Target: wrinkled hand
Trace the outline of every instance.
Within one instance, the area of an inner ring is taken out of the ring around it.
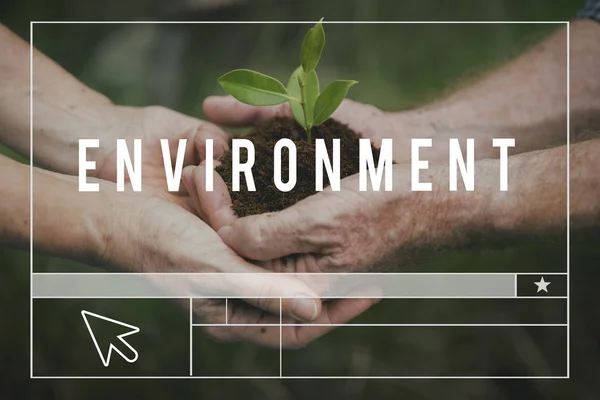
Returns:
[[[226,316],[230,324],[265,324],[265,326],[235,327],[210,326],[203,329],[218,340],[231,341],[247,341],[273,347],[280,346],[280,297],[282,323],[296,325],[282,327],[282,346],[294,348],[302,346],[331,330],[332,326],[301,326],[297,321],[311,321],[316,324],[343,324],[372,305],[373,300],[353,299],[321,304],[316,293],[308,286],[293,276],[271,273],[246,261],[226,246],[218,235],[201,220],[178,206],[159,197],[137,193],[112,193],[115,189],[113,184],[104,181],[99,195],[108,191],[109,197],[102,200],[108,211],[102,218],[103,231],[100,235],[106,243],[99,255],[103,264],[136,272],[184,272],[235,273],[235,275],[222,274],[216,275],[216,279],[199,277],[210,281],[200,283],[213,289],[216,282],[220,293],[230,293],[232,298],[244,297],[244,301],[231,299],[226,304],[224,300],[198,299],[194,301],[194,311],[204,324],[223,324]]]
[[[408,160],[410,156],[410,145],[411,135],[415,131],[408,128],[408,123],[396,113],[386,113],[374,106],[346,99],[333,114],[332,118],[347,125],[363,137],[371,140],[375,146],[379,147],[383,138],[394,138],[394,160],[399,163]],[[205,100],[203,106],[206,116],[214,123],[235,127],[243,127],[253,125],[261,121],[278,116],[284,116],[293,117],[288,103],[267,107],[259,107],[247,105],[238,101],[230,96],[211,96]]]
[[[183,165],[197,165],[204,159],[206,152],[205,144],[207,139],[213,139],[213,157],[218,158],[228,147],[228,135],[215,125],[205,121],[199,120],[160,106],[153,106],[140,108],[109,105],[97,109],[99,125],[95,127],[99,132],[96,136],[102,139],[96,155],[97,167],[96,171],[90,171],[90,175],[112,182],[116,182],[116,139],[125,139],[131,152],[133,151],[133,139],[142,139],[142,169],[143,191],[150,190],[182,206],[187,205],[178,194],[167,192],[164,162],[160,143],[160,139],[168,139],[171,156],[171,165],[175,165],[179,141],[181,139],[187,139],[186,151]]]
[[[288,221],[287,230],[278,228],[278,221],[273,220],[277,225],[270,226],[271,218],[267,216],[249,217],[237,220],[231,208],[231,200],[225,184],[218,174],[213,171],[214,192],[207,192],[201,189],[205,187],[205,169],[203,165],[196,167],[187,167],[183,173],[183,181],[191,197],[197,214],[206,216],[206,221],[224,238],[226,243],[239,254],[250,259],[263,261],[257,265],[279,272],[316,272],[328,269],[328,264],[320,262],[326,260],[316,255],[303,255],[297,258],[297,262],[284,268],[279,258],[292,253],[301,253],[308,249],[303,243],[293,242],[296,219]],[[362,299],[358,292],[355,298],[344,298],[323,303],[321,315],[313,323],[318,324],[337,325],[346,323],[362,313],[381,299],[371,296]],[[331,330],[334,326],[304,327],[283,326],[283,346],[288,347],[297,347]],[[278,324],[277,317],[246,310],[238,316],[230,310],[230,323],[247,323]],[[279,334],[277,326],[260,329],[256,327],[245,328],[250,336],[277,339]],[[209,331],[227,336],[243,328],[211,327]],[[338,240],[330,236],[330,232],[324,229],[320,232],[322,241]],[[233,224],[235,237],[227,234],[228,224]],[[256,217],[261,226],[254,225]],[[251,237],[251,241],[245,244],[242,242]],[[215,319],[222,322],[222,314]],[[257,232],[264,236],[252,237]],[[354,249],[357,253],[352,254],[358,254],[361,249]],[[316,222],[319,217],[314,213]],[[293,211],[291,215],[298,216]],[[278,234],[284,235],[278,238]],[[363,288],[367,291],[371,288]]]
[[[236,218],[231,206],[231,200],[227,187],[219,175],[213,171],[213,192],[205,191],[206,168],[202,165],[197,167],[189,167],[184,170],[184,181],[194,203],[195,208],[207,216],[207,221],[218,233],[226,244],[243,257],[253,260],[261,261],[263,266],[276,271],[299,272],[345,272],[390,269],[398,268],[404,260],[398,258],[398,250],[402,248],[413,248],[435,235],[441,222],[437,209],[431,202],[434,196],[410,191],[408,176],[410,170],[402,165],[394,166],[395,184],[393,192],[358,191],[358,174],[341,180],[341,190],[337,193],[328,188],[280,212]]]
[[[210,137],[214,142],[214,156],[218,158],[227,147],[227,137],[217,126],[159,107],[138,108],[116,107],[105,113],[102,123],[106,130],[97,154],[98,166],[97,177],[112,181],[116,179],[116,139],[143,139],[143,193],[117,193],[113,183],[103,182],[100,195],[107,194],[108,200],[102,201],[107,211],[102,220],[103,231],[101,235],[105,243],[99,257],[103,263],[118,268],[139,272],[209,272],[247,274],[243,275],[219,275],[218,283],[222,291],[233,295],[252,293],[254,297],[243,300],[230,300],[226,311],[224,300],[194,300],[194,312],[206,324],[222,323],[226,312],[230,324],[280,324],[280,312],[284,323],[293,323],[297,321],[311,321],[318,324],[333,324],[344,323],[372,304],[371,300],[348,300],[343,303],[322,304],[313,290],[294,277],[271,273],[246,261],[229,248],[210,227],[190,213],[189,199],[184,190],[171,194],[167,190],[160,139],[169,139],[173,163],[175,158],[179,139],[188,139],[184,165],[194,165],[203,160],[205,153],[205,140]],[[208,333],[221,340],[237,340],[254,342],[274,347],[280,346],[278,326],[228,328],[230,327],[205,327]],[[282,330],[284,347],[299,347],[329,331],[332,327],[285,326]]]
[[[358,191],[358,175],[342,179],[341,191],[335,193],[329,188],[304,200],[281,212],[237,219],[231,208],[231,199],[226,186],[217,173],[213,173],[214,192],[205,192],[205,166],[189,167],[184,170],[184,180],[198,213],[206,216],[206,220],[237,253],[247,258],[259,261],[270,269],[278,271],[309,272],[344,272],[385,268],[395,262],[388,260],[399,247],[412,245],[419,240],[415,235],[420,226],[416,221],[424,215],[415,212],[421,205],[421,195],[411,192],[409,185],[409,169],[405,165],[394,166],[394,192]],[[204,105],[205,114],[214,122],[234,126],[243,126],[276,116],[292,116],[287,103],[272,107],[256,107],[246,105],[229,96],[206,98]],[[396,134],[389,115],[374,107],[349,100],[345,100],[332,117],[346,124],[377,144],[382,139]]]

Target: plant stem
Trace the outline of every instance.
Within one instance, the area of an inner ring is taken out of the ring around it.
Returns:
[[[312,127],[308,120],[307,107],[305,96],[305,85],[303,79],[299,78],[298,76],[298,80],[300,88],[301,102],[300,102],[303,112],[303,114],[305,122],[305,128],[307,135],[307,140],[309,144],[312,143],[311,132]]]

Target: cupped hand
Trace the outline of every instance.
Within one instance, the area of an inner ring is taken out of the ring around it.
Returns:
[[[363,257],[370,251],[361,246],[349,249],[353,252],[335,254],[327,252],[334,249],[334,242],[344,240],[339,236],[333,236],[332,232],[340,221],[326,214],[332,210],[343,211],[338,205],[343,205],[348,214],[353,213],[352,205],[360,207],[364,202],[349,203],[342,199],[320,210],[323,214],[315,213],[314,205],[320,206],[321,198],[307,204],[306,200],[293,207],[289,215],[293,218],[283,220],[273,219],[274,214],[247,217],[238,220],[231,207],[231,199],[225,183],[217,173],[213,171],[213,192],[205,191],[205,165],[184,168],[182,181],[186,187],[197,214],[205,216],[207,222],[236,253],[248,259],[255,260],[256,264],[271,271],[289,273],[311,273],[334,270],[346,272],[355,268],[345,267],[335,268],[335,264],[345,262],[347,266],[357,261],[349,259],[358,256]],[[344,324],[362,313],[380,300],[371,288],[362,288],[369,296],[362,297],[358,295],[324,302],[322,314],[312,323],[317,324],[337,325]],[[333,326],[305,327],[283,326],[283,342],[285,346],[295,347],[330,330]],[[236,318],[236,313],[230,310],[230,321],[241,324],[254,323],[279,324],[276,316],[253,312],[245,312]],[[247,328],[254,335],[277,338],[279,334],[277,326],[260,329]],[[312,215],[315,223],[320,224],[320,218],[332,224],[326,226],[321,223],[321,230],[313,230],[304,214]],[[307,244],[319,239],[324,247],[320,248],[323,253],[307,254],[311,249]],[[235,331],[228,327],[214,327],[209,329],[226,335]],[[307,234],[311,230],[320,237],[314,239]],[[369,238],[365,238],[361,245],[369,245]],[[307,243],[300,241],[300,237],[305,238]],[[297,257],[287,258],[294,253]],[[307,225],[297,223],[303,220]]]
[[[372,297],[368,298],[347,298],[324,302],[319,316],[307,325],[287,316],[282,318],[276,314],[265,312],[244,302],[229,299],[226,310],[223,302],[212,300],[204,300],[194,302],[194,310],[201,318],[204,324],[204,331],[217,340],[230,342],[243,341],[255,343],[274,348],[298,348],[303,347],[341,325],[345,324],[368,309],[380,299]],[[226,311],[228,325],[223,325],[225,318]],[[278,276],[285,276],[285,274],[272,274]]]
[[[218,158],[228,147],[228,135],[214,124],[194,118],[160,106],[153,106],[141,108],[109,105],[97,109],[99,124],[96,128],[102,130],[97,136],[102,139],[96,157],[97,169],[89,174],[98,178],[115,182],[117,174],[116,155],[116,139],[126,139],[131,155],[133,152],[133,139],[142,139],[142,174],[143,186],[147,185],[159,192],[167,193],[164,161],[161,146],[161,139],[167,139],[169,144],[171,163],[168,168],[175,164],[180,139],[187,139],[183,166],[199,164],[206,157],[206,139],[213,139],[213,157]]]
[[[331,118],[348,125],[352,129],[363,137],[371,140],[378,148],[383,138],[394,138],[394,161],[401,162],[408,160],[410,155],[410,141],[412,132],[402,118],[398,118],[398,114],[385,112],[374,106],[346,99],[333,114]],[[262,107],[252,106],[242,103],[230,96],[212,96],[205,99],[203,108],[206,115],[213,123],[235,127],[242,127],[254,125],[259,122],[278,116],[293,117],[288,102],[276,106]]]
[[[223,300],[195,299],[193,311],[204,324],[223,323],[226,313],[230,324],[251,324],[264,326],[243,327],[206,326],[205,331],[220,341],[247,341],[273,347],[280,347],[280,322],[291,325],[282,327],[282,346],[293,348],[303,346],[332,329],[331,324],[341,324],[361,313],[374,302],[370,299],[348,299],[343,302],[322,304],[314,290],[299,279],[290,275],[273,273],[250,263],[232,251],[212,229],[201,220],[180,207],[158,196],[136,193],[113,193],[114,185],[104,181],[101,191],[110,193],[102,202],[107,211],[103,218],[101,235],[104,245],[98,256],[102,265],[135,272],[202,273],[218,273],[210,275],[194,277],[203,290],[205,286],[231,297],[227,303]],[[309,322],[326,326],[303,326],[298,322]],[[165,290],[175,289],[169,286]]]
[[[433,229],[438,222],[435,209],[426,209],[422,195],[411,193],[407,175],[410,171],[402,165],[394,165],[394,172],[398,179],[393,192],[377,191],[358,191],[358,174],[341,180],[341,191],[335,192],[328,188],[295,204],[291,207],[279,212],[237,218],[234,214],[228,189],[221,177],[213,170],[213,192],[205,191],[206,171],[204,165],[185,168],[183,175],[183,181],[187,188],[196,210],[206,216],[206,220],[218,233],[225,243],[243,257],[260,262],[262,266],[281,272],[309,273],[320,272],[344,272],[378,270],[399,268],[396,251],[402,247],[417,246],[420,240],[427,236],[427,229]]]
[[[334,304],[321,304],[316,293],[308,286],[294,277],[271,273],[246,261],[229,248],[209,226],[190,212],[189,199],[184,190],[171,194],[167,189],[160,139],[169,139],[172,163],[176,157],[179,139],[187,139],[184,165],[195,165],[204,159],[206,139],[213,139],[214,157],[219,157],[227,147],[227,135],[213,124],[195,119],[161,107],[136,108],[111,106],[101,125],[107,128],[102,137],[101,146],[97,153],[98,167],[96,177],[115,182],[116,176],[116,139],[126,139],[131,150],[133,139],[142,139],[143,193],[117,193],[112,183],[104,182],[100,192],[108,193],[107,214],[103,222],[104,230],[102,235],[106,244],[100,257],[103,264],[116,268],[139,272],[210,272],[223,273],[218,280],[221,290],[236,298],[252,293],[252,297],[229,301],[226,311],[224,301],[195,300],[194,313],[204,322],[220,322],[227,311],[230,323],[268,324],[264,327],[206,327],[206,331],[218,339],[248,341],[275,347],[279,345],[279,327],[268,326],[279,323],[281,314],[285,323],[307,321],[319,324],[343,323],[370,305],[370,300],[348,300],[345,307]],[[286,326],[282,330],[284,347],[300,347],[329,331],[331,327]]]

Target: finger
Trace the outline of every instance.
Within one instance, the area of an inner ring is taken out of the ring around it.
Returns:
[[[193,165],[197,165],[206,158],[206,140],[210,138],[213,142],[213,158],[219,158],[228,148],[229,135],[215,125],[207,122],[197,120],[183,116],[184,121],[190,120],[194,122],[197,126],[186,131],[185,138],[186,142],[183,163],[183,167]],[[169,138],[169,145],[170,167],[174,168],[178,157],[180,141],[183,137]],[[180,195],[186,194],[182,187],[180,186],[178,193]]]
[[[337,325],[345,324],[367,310],[372,306],[380,301],[380,299],[374,298],[352,298],[350,299],[340,299],[332,301],[323,305],[322,312],[318,318],[311,322],[311,324],[322,324],[325,326],[312,327],[308,325],[299,327],[295,330],[284,329],[285,333],[282,338],[282,347],[296,347],[303,346],[324,335],[337,327]]]
[[[228,326],[222,326],[228,322],[227,316],[234,307],[232,300],[228,301],[217,299],[195,299],[193,302],[193,323],[199,324],[203,325],[203,331],[216,341],[228,342],[234,341],[239,339],[235,334]],[[255,308],[256,312],[262,312]],[[189,301],[188,304],[187,308],[189,309]]]
[[[309,253],[314,252],[319,253],[322,249],[322,245],[309,239],[310,236],[304,233],[310,231],[309,215],[300,215],[294,208],[275,213],[249,216],[235,220],[231,225],[220,228],[218,232],[224,242],[242,256],[255,260],[264,261],[278,258],[297,253]]]
[[[253,125],[261,121],[278,116],[291,116],[289,104],[285,103],[274,106],[261,107],[253,106],[242,103],[231,96],[211,96],[206,98],[203,104],[203,110],[207,117],[214,123],[230,126],[240,127]]]
[[[299,325],[288,319],[281,320],[279,316],[260,312],[247,306],[239,305],[230,310],[229,326],[219,330],[222,336],[225,336],[231,340],[244,340],[270,347],[295,348],[302,347],[336,328],[340,325],[345,324],[365,311],[378,302],[378,299],[339,299],[323,305],[321,314],[318,318],[306,325]],[[280,332],[280,324],[284,324]],[[260,325],[250,327],[247,325]]]
[[[189,201],[191,204],[194,211],[203,221],[207,222],[208,218],[203,210],[201,205],[197,194],[197,190],[193,176],[194,170],[198,167],[192,166],[188,166],[183,169],[182,174],[182,181],[183,185],[187,191],[189,197]]]
[[[376,107],[351,100],[345,99],[337,110],[332,114],[332,118],[348,125],[352,129],[360,133],[366,134],[374,120],[380,120],[382,115],[385,113]]]
[[[228,326],[222,328],[219,333],[231,340],[249,342],[273,348],[279,348],[281,343],[280,337],[281,337],[280,325],[283,320],[279,315],[275,315],[268,313],[246,304],[234,301],[228,301],[234,306],[230,308]]]
[[[201,123],[193,134],[192,140],[193,146],[188,146],[186,149],[187,152],[191,152],[194,154],[187,154],[188,158],[197,161],[195,162],[190,162],[190,164],[197,164],[206,159],[207,151],[206,139],[212,139],[212,158],[217,159],[227,151],[230,136],[217,126],[211,123],[205,122],[201,122]]]
[[[230,340],[234,340],[250,342],[274,348],[279,348],[283,343],[283,337],[292,337],[297,336],[292,332],[305,327],[293,326],[284,326],[280,328],[281,324],[285,321],[289,324],[297,322],[280,316],[267,313],[252,307],[247,304],[233,302],[229,301],[236,306],[230,307],[229,322],[229,326],[225,327],[218,331],[222,337],[226,337]],[[328,327],[317,326],[313,327],[308,328],[313,331],[313,337],[318,337],[330,330]],[[299,345],[288,340],[283,347],[299,347]],[[323,305],[324,309],[328,305]]]
[[[214,169],[207,172],[212,174],[213,186],[213,191],[207,191],[206,180],[207,168],[203,163],[201,165],[192,169],[188,170],[188,177],[192,182],[194,193],[190,195],[197,201],[197,206],[201,208],[203,213],[207,218],[206,220],[213,229],[217,230],[226,225],[232,224],[237,218],[232,208],[232,203],[228,188],[220,176]]]
[[[278,316],[287,317],[302,321],[311,321],[318,317],[321,312],[321,302],[315,292],[304,283],[297,278],[284,274],[271,273],[259,267],[254,266],[237,257],[232,257],[232,261],[228,262],[228,272],[242,272],[232,274],[228,273],[215,275],[212,279],[218,286],[220,290],[225,292],[224,296],[243,299],[247,303]],[[233,260],[246,265],[235,265]]]
[[[228,302],[226,325],[222,325],[224,316],[224,305],[221,309],[218,322],[211,322],[214,326],[205,326],[204,331],[216,339],[223,341],[240,341],[253,343],[273,348],[280,348],[280,329],[279,325],[282,320],[281,316],[271,314],[236,299],[230,299]],[[204,309],[199,311],[203,314],[211,313],[210,309]],[[212,321],[218,321],[214,317]]]
[[[226,315],[228,307],[226,307],[227,303],[224,299],[210,299],[201,298],[197,299],[193,299],[191,303],[193,313],[191,322],[197,324],[224,324],[226,321]],[[185,308],[189,311],[190,302],[189,299],[181,299],[181,302],[186,304]]]

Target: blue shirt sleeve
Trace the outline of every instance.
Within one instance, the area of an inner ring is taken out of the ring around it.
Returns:
[[[583,19],[592,19],[596,21],[600,22],[600,0],[587,0],[583,8],[578,12],[577,17]]]

